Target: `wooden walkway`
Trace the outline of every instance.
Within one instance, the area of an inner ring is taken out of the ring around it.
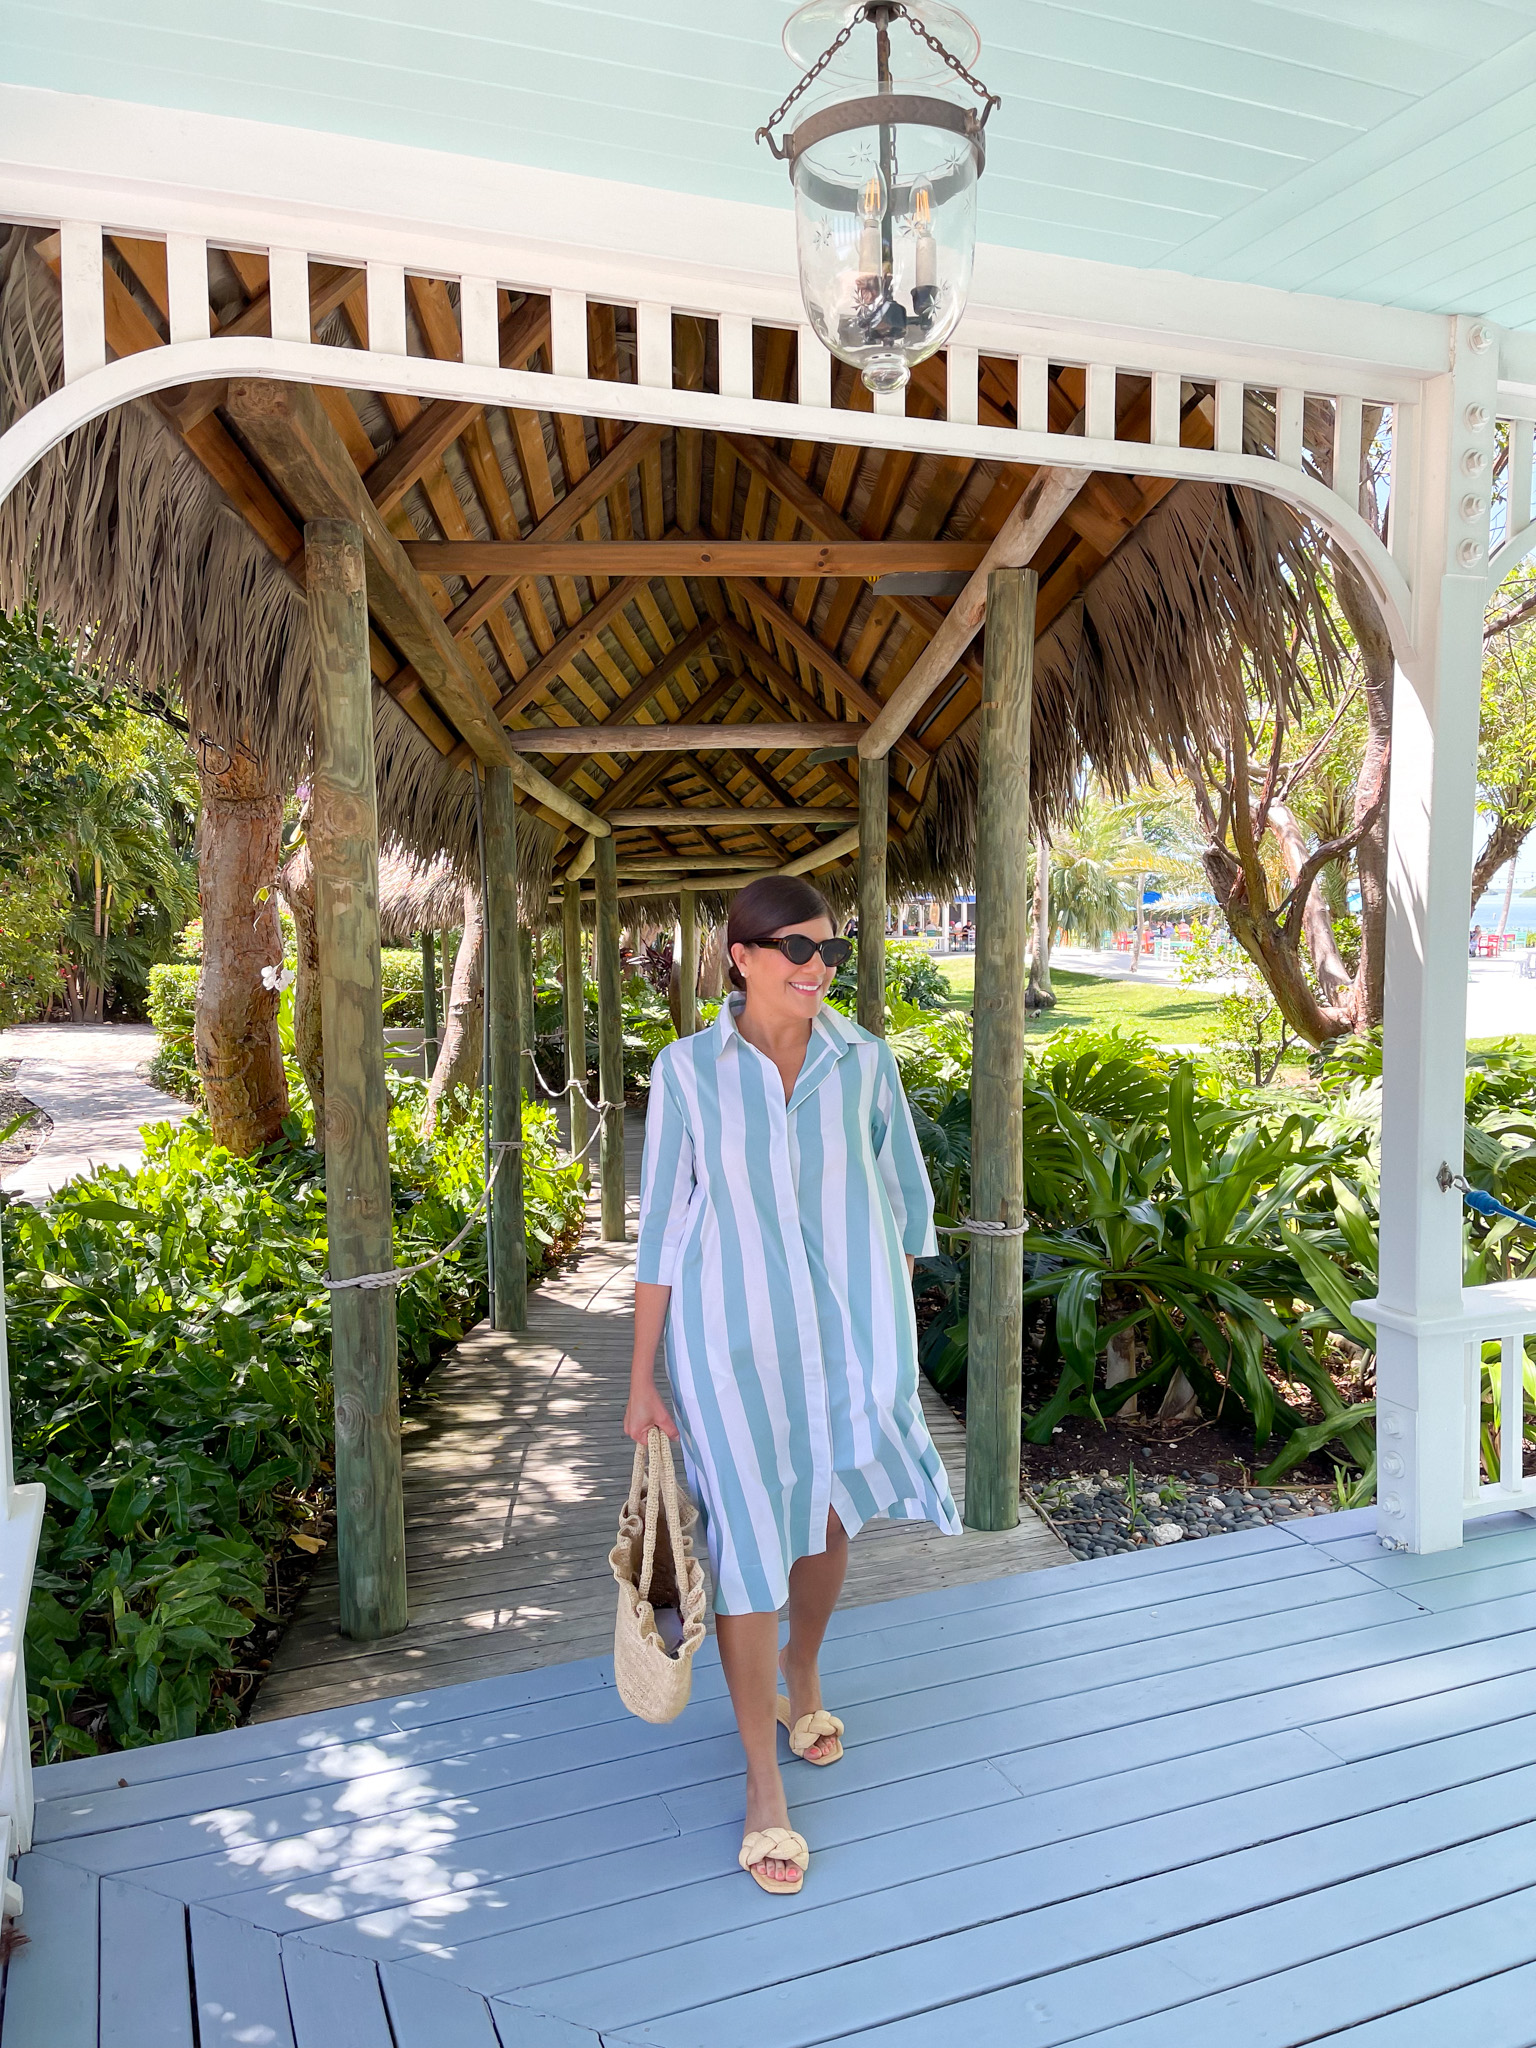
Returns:
[[[381,1644],[357,1646],[337,1632],[334,1561],[323,1564],[255,1702],[256,1721],[377,1697],[411,1685],[456,1683],[610,1651],[616,1595],[607,1559],[628,1484],[632,1449],[621,1433],[632,1346],[633,1245],[604,1246],[592,1240],[572,1267],[532,1292],[529,1331],[509,1337],[479,1325],[438,1369],[406,1432],[405,1478],[411,1621],[406,1633]],[[1026,1512],[1017,1530],[946,1538],[928,1525],[871,1524],[853,1544],[843,1605],[855,1605],[1063,1563],[1067,1550],[1039,1519]],[[924,1405],[958,1500],[964,1502],[964,1430],[925,1382]],[[633,1236],[643,1122],[632,1113],[627,1132]]]
[[[37,1849],[20,1863],[28,1941],[9,1961],[0,2037],[9,2048],[757,2048],[953,2048],[1230,2048],[1527,2048],[1536,2035],[1536,1528],[1513,1515],[1456,1551],[1421,1558],[1383,1552],[1358,1513],[944,1589],[835,1615],[825,1658],[828,1698],[848,1721],[847,1756],[830,1770],[786,1764],[792,1814],[814,1849],[803,1894],[769,1900],[734,1866],[742,1819],[739,1754],[712,1644],[701,1651],[693,1703],[675,1724],[650,1728],[623,1712],[604,1660],[580,1660],[40,1771]]]

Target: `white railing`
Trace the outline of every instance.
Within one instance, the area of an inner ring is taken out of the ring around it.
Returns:
[[[1536,1411],[1536,1361],[1527,1357],[1527,1341],[1536,1335],[1536,1282],[1506,1282],[1464,1290],[1463,1373],[1465,1416],[1464,1441],[1464,1510],[1469,1519],[1512,1508],[1536,1511],[1536,1472],[1525,1473],[1525,1424],[1528,1413]],[[1482,1416],[1486,1393],[1497,1438],[1497,1473],[1488,1470],[1484,1460]]]
[[[966,322],[944,358],[944,377],[915,387],[837,413],[844,438],[886,442],[885,418],[918,415],[959,431],[947,441],[997,457],[999,437],[1019,442],[1018,459],[1166,476],[1268,477],[1275,489],[1358,519],[1366,413],[1399,472],[1411,441],[1418,383],[1405,374],[1345,367],[1221,344],[1177,343],[1152,335],[1108,344],[1079,332],[1024,335],[993,320]],[[411,362],[411,375],[360,380],[429,396],[463,394],[504,372],[497,345],[500,290],[548,298],[551,324],[540,371],[515,374],[581,386],[593,412],[706,423],[707,394],[674,389],[674,314],[706,321],[713,328],[717,390],[707,397],[770,410],[832,409],[832,360],[796,306],[787,302],[769,318],[737,305],[628,300],[571,289],[567,277],[456,275],[426,261],[421,267],[276,247],[266,249],[266,343],[312,346],[316,272],[334,278],[338,265],[353,269],[367,314],[358,355]],[[209,321],[209,259],[221,246],[196,235],[114,230],[76,221],[62,223],[49,252],[62,286],[65,384],[91,377],[124,351],[113,330],[134,325],[131,350],[188,345],[206,362],[209,343],[252,338],[251,308],[222,332]],[[408,280],[455,287],[460,360],[408,354]],[[754,397],[754,328],[794,328],[796,377],[792,399],[770,403]],[[594,375],[589,355],[589,304],[623,314],[627,386]],[[132,287],[103,264],[114,244],[139,253]],[[1409,539],[1404,518],[1390,548],[1401,564]],[[151,245],[166,252],[146,279],[141,254]],[[559,410],[575,410],[569,388],[558,393]],[[1059,401],[1066,386],[1076,406],[1069,418]],[[1405,506],[1408,492],[1392,489],[1393,508]],[[998,402],[998,376],[1013,404]],[[237,250],[249,275],[249,243]]]
[[[3,1866],[8,1873],[11,1859],[31,1846],[33,1799],[23,1639],[45,1503],[45,1488],[39,1484],[16,1485],[14,1479],[3,1263],[0,1263],[0,1514],[0,1709],[0,1824],[4,1827]],[[19,1894],[7,1877],[2,1911],[9,1915],[20,1910]]]

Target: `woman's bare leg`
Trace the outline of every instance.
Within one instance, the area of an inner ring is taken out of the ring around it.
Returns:
[[[823,1706],[818,1669],[819,1653],[828,1623],[841,1591],[847,1567],[849,1539],[835,1511],[828,1511],[825,1552],[796,1560],[789,1577],[789,1634],[781,1661],[790,1703],[791,1723]],[[804,1754],[814,1760],[837,1747],[837,1737],[829,1737],[812,1744]]]
[[[778,1761],[776,1719],[778,1620],[776,1612],[716,1616],[717,1643],[747,1765],[745,1830],[749,1831],[790,1824]],[[770,1879],[792,1882],[798,1866],[772,1857],[758,1866]]]

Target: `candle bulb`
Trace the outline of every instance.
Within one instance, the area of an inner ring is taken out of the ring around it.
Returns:
[[[882,270],[882,246],[881,225],[883,202],[880,177],[876,173],[866,181],[861,195],[860,208],[861,224],[858,269],[863,276],[877,276]]]
[[[913,195],[913,224],[915,236],[915,287],[932,289],[936,284],[936,247],[932,226],[930,188],[925,184],[918,184]]]

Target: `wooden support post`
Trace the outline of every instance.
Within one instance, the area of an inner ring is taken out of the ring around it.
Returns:
[[[429,1079],[435,1069],[439,1043],[439,1012],[435,936],[430,930],[421,933],[424,1051],[425,1074]]]
[[[972,1112],[972,1215],[1016,1227],[1023,1222],[1022,1096],[1025,1028],[1025,950],[1031,900],[1028,883],[1030,728],[1037,577],[1027,569],[1000,569],[989,580],[979,751],[975,868],[977,897]],[[1020,1239],[979,1236],[971,1240],[965,1522],[974,1529],[993,1531],[1015,1527],[1019,1518],[1023,1254]]]
[[[314,654],[314,766],[308,833],[313,869],[326,1089],[325,1148],[329,1274],[336,1281],[393,1267],[392,1214],[379,929],[377,816],[365,561],[359,529],[347,522],[317,519],[305,528],[305,570]],[[340,1628],[350,1638],[369,1641],[404,1630],[407,1620],[395,1291],[387,1287],[338,1289],[331,1294],[336,1496]]]
[[[492,1165],[500,1158],[491,1200],[491,1240],[496,1328],[509,1332],[526,1329],[526,1249],[522,1163],[520,970],[517,915],[517,815],[513,782],[509,770],[492,768],[485,772],[484,832],[487,885],[486,922],[486,997],[489,1017]],[[494,1149],[504,1145],[518,1148],[503,1152]]]
[[[626,1224],[622,1049],[622,1007],[616,850],[612,836],[596,841],[595,873],[596,895],[596,928],[594,950],[598,990],[600,1099],[616,1106],[605,1111],[601,1144],[601,1239],[619,1243],[626,1238]]]
[[[888,832],[888,760],[882,756],[859,759],[859,816],[857,1022],[865,1029],[883,1037],[884,1031],[886,884]]]
[[[684,888],[679,891],[679,1036],[693,1035],[697,1028],[698,930],[695,890]]]
[[[570,1145],[573,1156],[583,1155],[591,1133],[585,1093],[588,1083],[586,1044],[585,964],[582,940],[580,882],[568,880],[562,886],[563,1006],[566,1055],[564,1080],[577,1082],[583,1093],[568,1093]],[[590,1181],[589,1158],[583,1156],[583,1180]]]

